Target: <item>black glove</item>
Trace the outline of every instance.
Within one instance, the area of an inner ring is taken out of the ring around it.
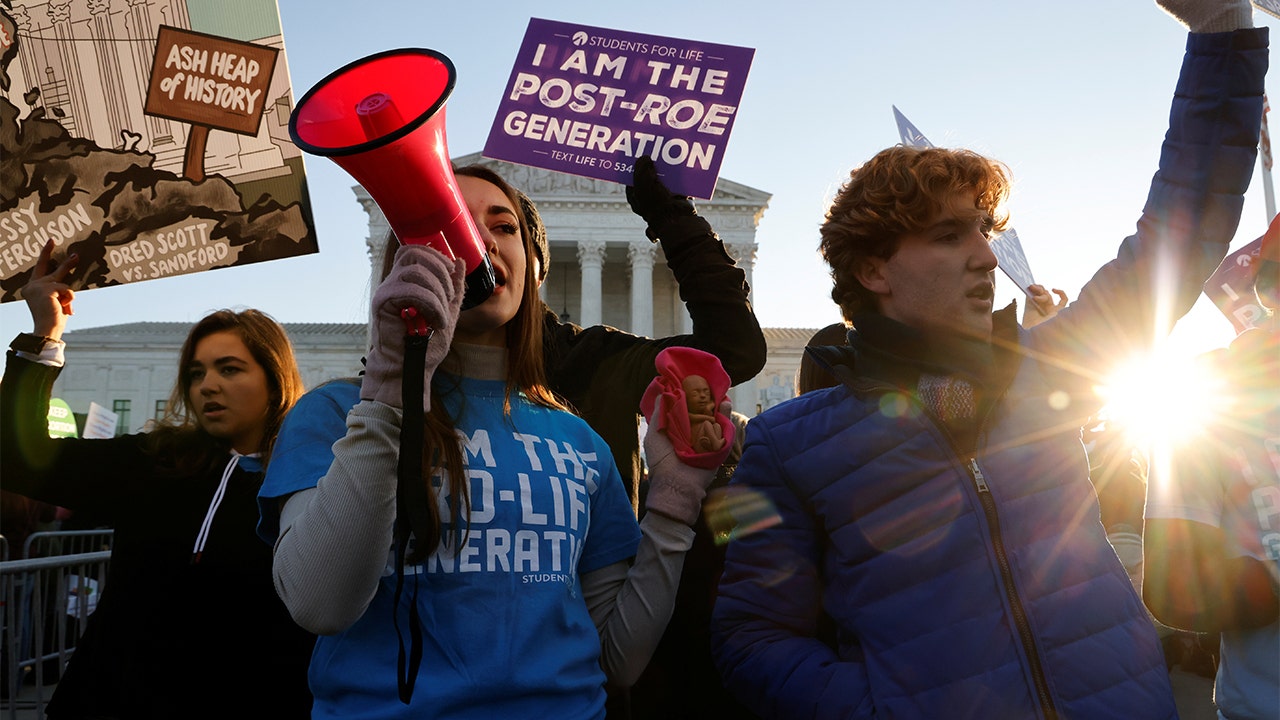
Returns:
[[[626,196],[632,211],[647,222],[646,234],[653,242],[665,236],[664,230],[668,229],[673,221],[698,215],[690,197],[672,194],[659,178],[653,159],[646,155],[642,155],[636,159],[632,185],[626,186]]]

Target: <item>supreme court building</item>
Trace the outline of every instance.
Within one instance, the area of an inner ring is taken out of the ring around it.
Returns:
[[[584,326],[605,324],[643,336],[658,337],[692,332],[692,325],[659,245],[646,238],[644,222],[630,211],[623,185],[487,159],[476,153],[453,159],[456,165],[478,163],[489,166],[535,201],[547,229],[551,254],[549,273],[541,289],[543,299],[565,320]],[[67,331],[68,365],[53,387],[53,395],[66,401],[77,415],[84,416],[93,402],[119,415],[117,432],[135,432],[162,414],[175,378],[176,359],[189,323],[142,322]],[[356,375],[367,346],[367,327],[357,323],[283,323],[291,338],[307,389],[333,378]],[[757,249],[756,230],[771,195],[720,177],[712,199],[695,201],[699,214],[706,217],[751,284]],[[729,393],[735,409],[749,417],[794,395],[794,380],[804,345],[817,328],[764,328],[769,353],[766,366],[756,378],[734,387]],[[364,187],[355,186],[355,197],[368,215],[367,243],[371,274],[379,270],[390,225]]]

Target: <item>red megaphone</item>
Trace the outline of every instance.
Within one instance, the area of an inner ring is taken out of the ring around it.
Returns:
[[[354,61],[328,75],[305,94],[290,116],[289,129],[293,141],[304,152],[330,158],[358,181],[373,197],[401,243],[431,245],[446,255],[464,260],[467,273],[462,309],[473,307],[489,297],[495,286],[494,272],[484,244],[457,187],[445,139],[445,103],[455,84],[456,72],[452,62],[440,52],[419,48],[405,48],[382,52]]]

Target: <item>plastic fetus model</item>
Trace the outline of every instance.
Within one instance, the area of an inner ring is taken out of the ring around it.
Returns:
[[[725,443],[721,427],[715,418],[716,406],[711,389],[705,378],[698,375],[688,375],[683,381],[682,387],[685,394],[689,420],[691,425],[690,443],[694,451],[701,453],[718,451]]]

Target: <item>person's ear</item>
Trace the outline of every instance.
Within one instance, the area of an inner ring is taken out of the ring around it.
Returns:
[[[888,295],[891,288],[885,270],[887,260],[879,257],[868,257],[861,260],[854,274],[855,278],[868,290],[877,295]]]

